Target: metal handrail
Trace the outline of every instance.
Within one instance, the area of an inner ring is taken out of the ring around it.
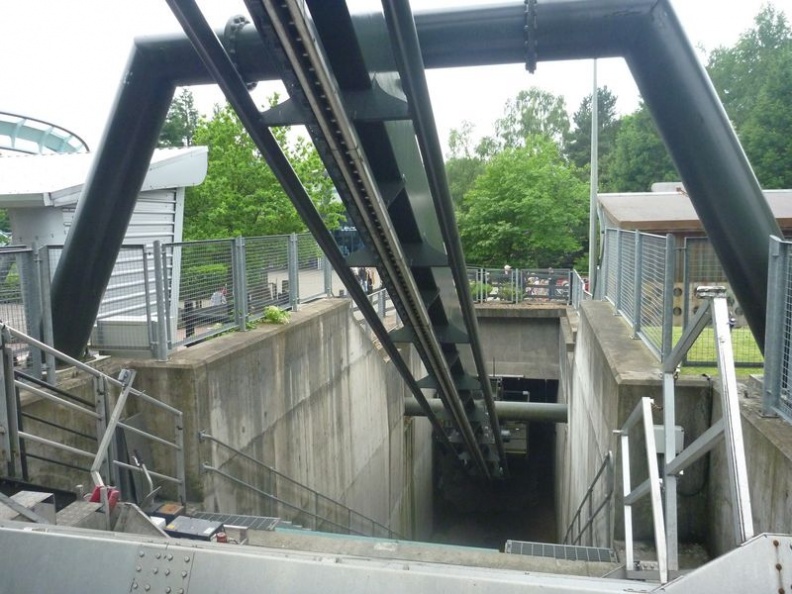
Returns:
[[[98,379],[106,385],[111,384],[120,387],[121,391],[106,427],[102,427],[106,417],[103,411],[89,409],[82,405],[90,406],[89,402],[47,383],[14,370],[14,376],[19,375],[31,384],[15,379],[8,383],[14,388],[28,391],[36,396],[73,411],[96,419],[100,425],[95,441],[99,442],[95,452],[87,451],[20,430],[15,429],[15,439],[31,441],[81,457],[91,458],[93,462],[89,471],[94,485],[100,489],[101,499],[107,511],[107,487],[99,469],[106,466],[116,428],[120,427],[176,451],[176,477],[158,473],[148,472],[152,476],[178,485],[180,501],[186,502],[186,485],[184,464],[183,415],[181,411],[131,387],[136,372],[124,369],[118,380],[65,354],[1,322],[0,329],[4,337],[11,337],[35,347]],[[170,441],[122,422],[121,416],[129,396],[134,396],[174,416],[175,440]],[[109,463],[115,466],[135,471],[140,469],[112,458]],[[47,422],[71,433],[76,433],[74,429]]]
[[[344,504],[333,499],[305,485],[278,471],[266,464],[201,430],[199,434],[199,441],[209,440],[231,451],[258,466],[270,472],[277,477],[309,493],[315,497],[323,500],[345,511],[350,519],[353,515],[366,521],[373,527],[379,528],[386,532],[392,538],[402,538],[399,534],[388,527],[350,508]],[[215,468],[210,465],[204,464],[205,469],[220,474],[249,487],[253,490],[261,493],[274,500],[280,501],[274,495],[265,493],[253,486],[240,481]],[[331,524],[336,525],[333,521],[319,516],[299,507],[283,502],[287,506]],[[359,533],[350,527],[338,526],[350,532]]]
[[[589,545],[594,547],[593,536],[593,522],[602,510],[606,509],[607,519],[606,547],[612,547],[613,535],[611,529],[610,508],[609,504],[613,497],[614,488],[613,453],[609,450],[606,455],[568,527],[563,540],[563,544],[579,544],[581,538],[585,532],[589,531]],[[608,490],[602,502],[594,510],[592,506],[594,490],[600,478],[607,469],[606,478]],[[581,528],[580,524],[582,511],[588,501],[589,519]],[[570,538],[576,523],[578,532],[574,538]]]

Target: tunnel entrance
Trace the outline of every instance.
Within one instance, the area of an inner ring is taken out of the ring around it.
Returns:
[[[507,539],[541,542],[558,542],[555,506],[555,423],[504,423],[512,433],[512,439],[506,446],[510,477],[502,481],[487,481],[471,479],[453,463],[436,453],[434,500],[434,528],[432,543],[502,549]],[[557,402],[558,380],[552,380],[517,377],[502,377],[503,399],[513,401],[552,402]]]

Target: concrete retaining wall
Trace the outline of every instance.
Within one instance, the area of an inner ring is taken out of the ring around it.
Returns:
[[[662,424],[662,389],[659,362],[641,342],[632,338],[632,330],[623,319],[615,315],[611,304],[591,301],[582,303],[571,375],[567,380],[572,384],[562,390],[563,398],[569,398],[570,418],[568,426],[562,428],[558,439],[564,450],[559,447],[558,508],[559,533],[562,537],[608,451],[613,451],[615,458],[615,500],[613,521],[617,538],[623,538],[621,459],[614,430],[621,427],[640,399],[645,396],[655,399],[654,424]],[[686,495],[680,498],[679,523],[681,541],[703,542],[707,535],[706,516],[707,503],[705,465],[701,462],[689,469],[679,483],[679,490]],[[685,444],[690,443],[710,426],[712,393],[705,380],[683,379],[677,383],[677,422],[685,430]],[[646,478],[645,452],[637,427],[631,434],[632,485],[636,486]],[[636,538],[650,540],[653,536],[648,500],[634,507],[634,533]],[[595,544],[606,543],[607,527],[603,517],[595,526]]]
[[[792,427],[785,421],[779,418],[766,418],[761,415],[762,381],[751,381],[744,389],[741,385],[740,396],[743,435],[744,439],[755,533],[789,533],[792,529],[790,522],[792,515]],[[709,541],[710,552],[717,555],[726,553],[737,545],[734,535],[731,498],[729,488],[727,464],[724,447],[718,446],[710,453],[708,521],[711,527]],[[721,418],[720,400],[718,398],[715,409],[715,418]]]
[[[199,445],[196,436],[202,430],[297,481],[373,519],[406,534],[424,537],[431,531],[431,445],[429,422],[418,418],[405,427],[402,405],[407,386],[351,316],[348,300],[322,300],[295,312],[289,325],[260,327],[249,332],[230,334],[175,354],[167,363],[148,361],[131,363],[138,372],[137,386],[184,411],[189,498],[202,500],[206,509],[245,514],[268,514],[274,509],[264,498],[220,476],[200,473],[200,463],[206,462],[258,488],[288,500],[301,496],[300,507],[316,505],[310,496],[220,446],[205,442]],[[412,365],[421,364],[408,353]]]

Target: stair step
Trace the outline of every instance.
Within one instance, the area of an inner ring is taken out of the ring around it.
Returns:
[[[55,505],[53,493],[33,491],[20,491],[10,497],[0,494],[0,520],[28,521],[55,524]]]
[[[512,540],[507,540],[504,551],[508,554],[516,554],[528,556],[545,557],[574,561],[617,563],[618,559],[614,550],[607,548],[570,545]]]

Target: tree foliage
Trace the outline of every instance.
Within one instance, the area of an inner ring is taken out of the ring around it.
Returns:
[[[529,90],[520,91],[516,97],[507,101],[503,117],[498,119],[495,124],[495,137],[484,138],[477,148],[480,156],[491,157],[500,150],[525,146],[526,139],[532,136],[544,136],[552,140],[562,149],[570,127],[568,115],[564,98],[532,86]]]
[[[261,156],[231,107],[227,105],[216,109],[211,119],[200,120],[194,135],[195,144],[209,146],[208,172],[204,183],[188,189],[185,208],[185,239],[200,239],[283,234],[304,231],[305,227],[285,192]],[[337,226],[343,211],[340,201],[336,200],[332,183],[326,173],[323,165],[312,144],[301,138],[289,145],[286,129],[278,129],[275,134],[306,189],[330,228]]]
[[[181,147],[193,145],[193,139],[199,120],[199,113],[194,104],[194,98],[191,91],[183,87],[180,92],[173,100],[170,107],[158,141],[158,147]]]
[[[621,121],[616,112],[617,97],[606,87],[598,88],[597,96],[598,136],[598,164],[599,178],[601,187],[607,187],[610,183],[610,163]],[[592,101],[593,94],[585,97],[572,117],[573,127],[566,140],[566,155],[570,162],[582,170],[586,170],[590,166],[591,150]]]
[[[789,105],[792,94],[792,29],[783,13],[768,5],[756,16],[754,27],[743,34],[733,47],[717,49],[711,53],[708,69],[714,85],[735,128],[760,182],[766,188],[792,187],[792,110]]]
[[[638,192],[649,191],[654,182],[675,180],[679,178],[666,147],[659,135],[651,115],[643,104],[636,112],[621,119],[608,170],[609,182],[601,187],[609,191],[626,192]]]
[[[451,155],[445,166],[450,195],[457,210],[463,208],[463,198],[472,186],[476,179],[482,172],[484,168],[484,159],[472,148],[473,138],[473,126],[469,121],[464,121],[459,129],[452,129],[449,136],[449,147]]]
[[[542,136],[528,136],[522,147],[505,149],[486,163],[483,173],[477,178],[471,190],[465,195],[458,222],[461,237],[467,261],[481,266],[557,267],[568,266],[583,249],[586,235],[588,210],[587,187],[580,179],[574,167],[566,163],[557,145],[551,140]]]

